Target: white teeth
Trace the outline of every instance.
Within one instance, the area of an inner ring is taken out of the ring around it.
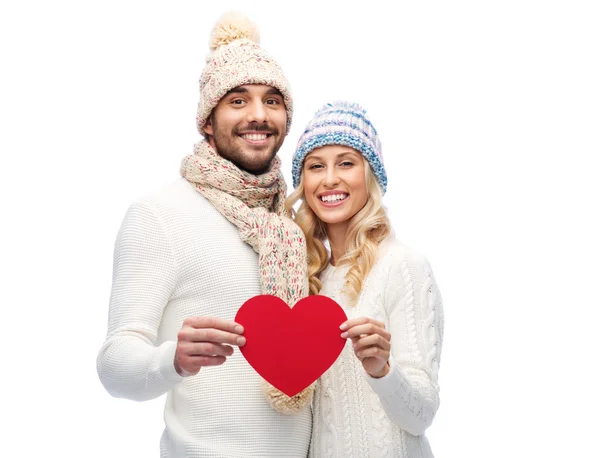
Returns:
[[[343,200],[349,195],[345,194],[339,194],[337,195],[331,195],[321,196],[321,200],[324,202],[335,202]]]
[[[267,138],[267,134],[245,134],[241,136],[243,137],[241,138],[247,139],[253,141],[261,141],[266,139]]]

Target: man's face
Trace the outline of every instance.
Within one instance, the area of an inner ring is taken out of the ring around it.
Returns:
[[[267,85],[250,84],[237,87],[228,92],[219,102],[212,112],[203,129],[208,136],[208,142],[222,157],[232,162],[241,169],[256,175],[262,174],[267,171],[272,160],[282,145],[286,132],[287,115],[282,94],[276,89]]]

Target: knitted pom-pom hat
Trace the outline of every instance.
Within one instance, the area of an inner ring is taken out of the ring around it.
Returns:
[[[304,159],[312,150],[328,145],[342,145],[350,147],[358,151],[366,158],[380,185],[383,194],[387,190],[387,176],[384,166],[380,141],[376,130],[366,115],[366,111],[359,104],[342,101],[336,101],[325,105],[317,111],[313,119],[309,122],[299,140],[292,162],[292,170],[293,184],[295,188],[299,185]]]
[[[197,127],[200,133],[204,135],[203,128],[213,109],[224,95],[228,93],[233,88],[247,84],[264,84],[278,89],[283,96],[287,114],[287,132],[289,132],[292,119],[293,107],[291,90],[279,64],[268,55],[259,45],[260,39],[258,29],[249,20],[246,16],[235,12],[230,12],[223,15],[216,24],[212,31],[209,44],[211,53],[206,57],[206,63],[200,79],[200,98],[197,114]]]

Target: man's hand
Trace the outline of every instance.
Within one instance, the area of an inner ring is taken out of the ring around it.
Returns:
[[[353,345],[353,349],[356,356],[361,362],[365,370],[371,377],[378,378],[385,376],[389,371],[389,365],[388,360],[390,355],[391,343],[391,334],[385,330],[385,324],[381,322],[368,317],[361,317],[346,321],[339,328],[344,331],[341,335],[342,338],[351,338]]]
[[[215,366],[223,364],[228,356],[234,354],[231,345],[238,346],[244,346],[247,340],[242,335],[244,331],[243,327],[235,322],[213,317],[189,317],[184,320],[183,325],[178,334],[177,346],[174,361],[174,366],[178,374],[185,377],[197,374],[203,366]]]

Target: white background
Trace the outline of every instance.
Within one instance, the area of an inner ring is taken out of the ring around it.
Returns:
[[[281,152],[288,181],[291,155],[302,128],[323,102],[341,98],[363,103],[381,135],[390,184],[385,200],[399,238],[428,256],[443,294],[446,322],[440,377],[442,405],[428,436],[437,457],[599,456],[598,329],[600,244],[598,155],[600,151],[600,16],[597,1],[496,1],[384,2],[146,1],[5,1],[0,8],[0,158],[2,323],[2,456],[157,457],[164,398],[144,403],[113,399],[101,388],[94,362],[106,331],[114,240],[127,207],[136,198],[177,177],[180,161],[200,138],[194,127],[198,87],[211,27],[220,14],[232,8],[247,12],[260,28],[263,46],[280,61],[293,87],[296,111],[292,130]]]

